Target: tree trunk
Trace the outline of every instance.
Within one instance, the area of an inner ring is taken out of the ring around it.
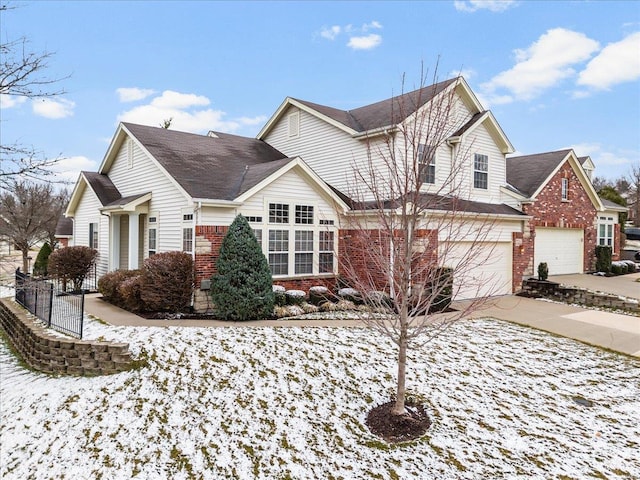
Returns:
[[[28,255],[29,251],[27,250],[22,250],[22,262],[23,264],[22,269],[22,273],[28,274],[29,272],[29,264]]]
[[[407,343],[407,335],[408,331],[407,326],[407,313],[406,311],[402,313],[400,335],[398,344],[399,346],[398,359],[397,388],[395,404],[391,412],[396,415],[401,415],[405,413],[406,380]]]

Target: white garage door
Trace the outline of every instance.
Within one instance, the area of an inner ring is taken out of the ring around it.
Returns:
[[[480,245],[474,245],[469,242],[458,242],[456,243],[443,244],[440,250],[442,265],[454,268],[454,299],[459,300],[469,298],[475,298],[490,295],[503,295],[512,293],[512,242],[487,243]]]
[[[537,271],[538,265],[542,262],[546,262],[548,266],[550,275],[583,273],[584,231],[580,229],[544,228],[538,227],[536,229],[534,257],[534,275],[537,275]]]

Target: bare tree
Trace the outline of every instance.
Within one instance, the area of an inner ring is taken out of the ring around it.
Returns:
[[[52,89],[51,87],[62,79],[48,77],[42,73],[48,68],[48,62],[53,54],[49,52],[34,52],[29,50],[28,40],[24,37],[16,40],[10,40],[0,44],[0,96],[7,98],[16,97],[29,99],[56,96],[64,93],[63,89]],[[0,143],[0,189],[9,187],[19,178],[40,178],[53,174],[49,169],[59,159],[48,159],[34,148],[17,143],[8,143]],[[0,12],[5,12],[13,8],[4,3],[0,8]]]
[[[633,218],[634,226],[640,226],[640,162],[636,162],[635,164],[632,164],[628,175],[629,185],[629,191],[627,199],[627,202],[630,208],[630,216]]]
[[[469,155],[471,144],[463,145],[461,133],[474,119],[462,113],[455,90],[458,80],[444,87],[440,82],[426,88],[423,75],[420,89],[393,98],[391,127],[381,135],[369,139],[367,161],[353,164],[353,181],[348,195],[354,201],[347,217],[341,249],[341,269],[349,284],[359,292],[367,302],[377,307],[389,306],[387,315],[364,317],[366,324],[390,339],[397,347],[397,382],[395,400],[391,412],[394,416],[407,416],[406,393],[407,352],[413,347],[426,344],[444,332],[454,323],[480,308],[498,287],[493,275],[482,273],[480,266],[491,263],[495,244],[495,216],[482,211],[478,203],[468,200],[474,158]],[[462,296],[473,299],[461,303],[458,310],[435,314],[447,305],[450,297]],[[442,164],[436,172],[433,161],[437,152]]]
[[[0,236],[13,244],[22,252],[23,271],[28,273],[29,263],[28,257],[30,249],[40,242],[48,239],[55,230],[56,225],[65,205],[66,193],[56,193],[50,183],[31,183],[23,181],[16,184],[11,191],[0,192]]]

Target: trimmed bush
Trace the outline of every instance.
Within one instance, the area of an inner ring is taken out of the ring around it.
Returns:
[[[187,310],[191,304],[194,280],[194,269],[192,257],[188,253],[174,251],[155,254],[146,259],[143,264],[140,290],[139,294],[146,311],[155,311],[178,312]],[[130,296],[128,301],[132,301],[134,297]]]
[[[385,292],[381,291],[371,291],[366,294],[365,299],[365,304],[375,309],[393,310],[393,301],[390,296],[390,295]]]
[[[112,272],[108,272],[99,279],[98,284],[98,291],[102,294],[104,299],[110,303],[124,308],[125,301],[120,294],[119,289],[122,283],[126,280],[132,277],[139,276],[142,272],[139,270],[117,270]]]
[[[546,281],[547,280],[549,271],[548,266],[546,262],[541,262],[538,266],[538,279],[542,281]]]
[[[302,305],[306,300],[306,295],[304,291],[300,290],[288,290],[285,292],[286,302],[287,305]]]
[[[286,303],[285,287],[278,285],[273,285],[272,290],[274,294],[274,301],[275,305],[280,306],[284,306],[288,303]]]
[[[123,308],[132,312],[151,311],[155,311],[146,306],[141,296],[144,287],[145,287],[143,275],[140,274],[127,277],[121,282],[118,288],[118,295],[121,300]],[[129,271],[132,272],[140,272],[138,271]]]
[[[331,301],[335,300],[335,296],[329,291],[329,289],[323,286],[314,286],[309,289],[309,302],[314,305],[318,306],[327,301]]]
[[[611,271],[612,263],[612,248],[609,246],[598,245],[595,249],[596,261],[596,271],[601,272],[607,273]]]
[[[48,259],[52,251],[51,247],[47,241],[40,249],[36,258],[33,269],[33,276],[48,276]]]
[[[63,287],[65,291],[69,283],[72,285],[74,292],[80,292],[85,278],[95,263],[99,251],[86,246],[73,246],[63,248],[55,251],[49,256],[48,267],[49,274],[63,283]]]
[[[238,215],[233,222],[223,240],[216,265],[217,274],[212,277],[211,291],[212,299],[216,313],[221,319],[243,321],[264,318],[272,315],[275,297],[272,286],[272,278],[267,260],[262,251],[248,222],[242,215]]]
[[[345,300],[351,302],[355,304],[363,304],[362,297],[360,292],[352,288],[347,287],[345,288],[340,288],[338,291],[338,296],[340,300]]]

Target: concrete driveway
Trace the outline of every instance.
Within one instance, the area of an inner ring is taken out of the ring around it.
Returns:
[[[636,281],[640,278],[640,273],[629,274],[611,277],[606,277],[587,274],[559,275],[549,277],[549,280],[569,286],[574,286],[588,289],[594,291],[609,293],[637,299],[640,299],[640,282]]]

